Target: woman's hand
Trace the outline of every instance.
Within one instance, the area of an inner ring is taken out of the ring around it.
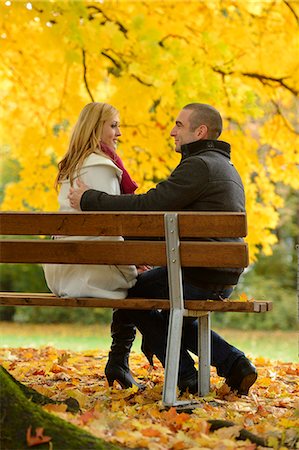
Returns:
[[[152,269],[152,266],[151,266],[144,264],[145,265],[141,265],[137,266],[137,270],[138,274],[145,272]]]

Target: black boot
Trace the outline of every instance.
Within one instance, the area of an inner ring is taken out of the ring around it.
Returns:
[[[151,367],[152,366],[154,365],[153,360],[154,354],[151,349],[148,343],[148,340],[144,337],[146,336],[142,336],[141,351],[143,352],[147,359]]]
[[[249,359],[244,356],[241,356],[236,360],[231,369],[228,376],[226,378],[226,382],[232,390],[236,390],[239,395],[248,395],[249,389],[255,382],[258,375],[255,366],[251,363]]]
[[[131,323],[127,323],[124,321],[124,317],[121,310],[114,310],[111,328],[112,343],[107,364],[105,368],[105,373],[109,386],[112,386],[114,381],[116,381],[120,384],[122,388],[129,388],[135,385],[139,388],[145,388],[142,384],[137,383],[130,372],[128,361],[129,361],[129,355],[136,333],[135,326]]]
[[[178,386],[181,393],[185,392],[188,390],[189,393],[194,394],[198,394],[198,373],[194,368],[194,372],[188,376],[180,377],[179,376],[178,382]]]

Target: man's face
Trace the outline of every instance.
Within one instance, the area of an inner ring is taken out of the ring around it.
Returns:
[[[200,139],[198,132],[198,127],[195,131],[190,131],[190,127],[189,118],[193,111],[189,109],[182,109],[179,114],[176,120],[176,124],[171,131],[170,134],[175,140],[175,151],[180,153],[182,144],[187,144],[196,141]]]

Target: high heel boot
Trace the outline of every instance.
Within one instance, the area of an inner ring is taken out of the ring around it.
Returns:
[[[141,384],[137,383],[130,372],[129,363],[129,354],[135,338],[136,332],[135,326],[131,323],[125,322],[125,316],[123,316],[121,310],[113,310],[113,317],[111,327],[111,331],[112,343],[107,364],[105,368],[105,373],[109,386],[112,386],[114,381],[116,381],[120,384],[122,388],[129,388],[135,385],[140,389],[145,387]]]
[[[144,334],[142,337],[141,350],[146,357],[151,367],[152,366],[153,368],[154,364],[153,360],[154,354],[154,353],[148,343],[148,341],[145,337]]]

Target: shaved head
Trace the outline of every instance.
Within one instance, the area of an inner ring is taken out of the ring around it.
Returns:
[[[193,110],[189,118],[190,127],[190,131],[194,131],[201,125],[206,125],[208,129],[208,139],[217,139],[220,135],[222,131],[222,119],[220,114],[215,108],[211,106],[206,104],[196,103],[192,103],[187,105],[182,109],[187,110]]]

